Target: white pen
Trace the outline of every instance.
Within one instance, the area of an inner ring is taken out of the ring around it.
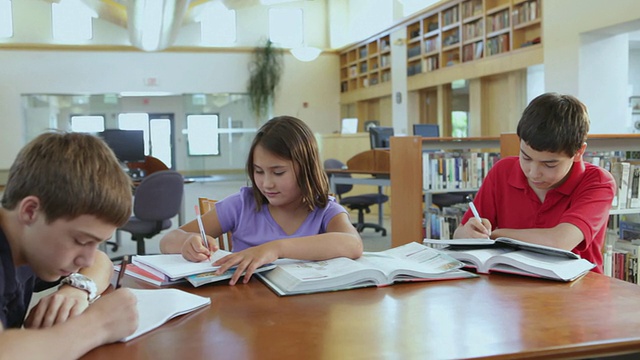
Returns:
[[[468,204],[475,218],[482,224],[482,220],[475,206],[471,200]]]
[[[196,204],[195,208],[197,221],[202,239],[204,244],[207,249],[209,249],[209,245],[207,237],[204,228],[201,218],[201,214],[200,213],[199,208]]]

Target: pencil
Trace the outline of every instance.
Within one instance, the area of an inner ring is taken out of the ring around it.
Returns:
[[[208,241],[204,228],[201,218],[201,214],[200,213],[199,208],[196,204],[195,209],[196,213],[196,217],[202,239],[205,247],[210,250]]]
[[[120,265],[120,270],[116,281],[115,288],[117,289],[121,287],[121,281],[125,273],[127,265],[128,264],[130,259],[129,255],[124,255],[122,261]]]

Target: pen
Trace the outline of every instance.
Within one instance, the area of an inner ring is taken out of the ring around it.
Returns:
[[[120,265],[120,270],[116,281],[115,288],[117,289],[121,287],[120,283],[125,273],[127,265],[128,264],[130,259],[129,255],[124,255],[122,261]]]
[[[201,216],[199,209],[199,208],[196,204],[195,208],[197,221],[202,239],[204,244],[207,249],[209,249],[209,245],[207,237],[202,223]]]
[[[475,218],[482,224],[482,220],[475,206],[471,200],[468,204]]]

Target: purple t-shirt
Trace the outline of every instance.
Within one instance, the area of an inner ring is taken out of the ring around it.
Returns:
[[[336,203],[334,198],[330,197],[327,206],[323,208],[315,208],[307,217],[300,227],[292,235],[287,235],[284,231],[276,222],[271,215],[265,203],[259,211],[255,211],[256,206],[252,187],[243,187],[239,192],[229,196],[215,204],[217,214],[223,232],[232,231],[233,251],[235,252],[266,243],[274,240],[314,235],[325,233],[328,223],[338,214],[347,212],[340,204]]]

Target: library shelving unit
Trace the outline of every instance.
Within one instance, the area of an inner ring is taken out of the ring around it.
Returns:
[[[422,201],[423,195],[423,183],[422,154],[423,150],[443,150],[466,149],[482,152],[495,152],[498,148],[501,157],[519,155],[519,139],[515,133],[505,133],[497,137],[455,138],[446,138],[432,139],[413,136],[391,137],[390,156],[391,204],[391,226],[392,246],[397,246],[414,241],[421,242],[423,237],[422,227],[423,223],[424,205]],[[640,134],[601,134],[589,135],[587,141],[587,151],[614,151],[637,150],[640,143]],[[638,209],[612,210],[610,214],[626,214],[638,212],[639,208]]]
[[[390,166],[391,188],[391,238],[393,247],[414,241],[421,242],[423,237],[423,220],[426,202],[422,201],[424,193],[423,184],[422,150],[471,150],[481,152],[490,151],[495,152],[500,148],[500,137],[446,138],[424,138],[416,136],[391,137],[391,155]],[[427,195],[431,195],[430,191]]]
[[[391,51],[390,36],[387,34],[359,44],[345,51],[340,54],[340,81],[342,93],[374,86],[383,83],[391,82]]]
[[[407,24],[407,75],[411,76],[493,56],[537,44],[541,43],[541,21],[540,0],[464,0],[462,1],[450,1],[422,14],[419,18],[413,20]]]

